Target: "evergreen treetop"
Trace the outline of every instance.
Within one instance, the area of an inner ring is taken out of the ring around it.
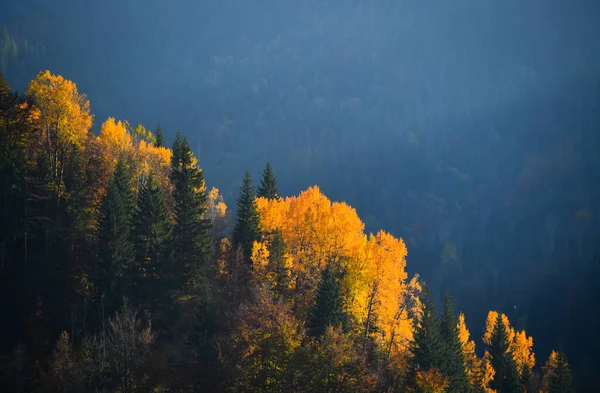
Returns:
[[[509,334],[504,323],[503,323],[501,314],[498,315],[490,341],[491,343],[490,347],[491,363],[495,371],[494,378],[491,383],[491,388],[496,390],[499,393],[518,393],[520,390],[520,380],[518,371],[510,350]]]
[[[459,332],[457,326],[457,319],[455,316],[451,294],[447,293],[444,300],[444,310],[440,324],[440,331],[444,344],[445,349],[444,364],[441,371],[449,378],[448,392],[460,393],[468,391],[468,385],[466,372],[464,355],[459,337]]]
[[[417,370],[427,371],[431,369],[441,370],[444,363],[444,345],[440,334],[438,322],[436,318],[436,314],[435,305],[429,294],[429,290],[425,288],[425,295],[423,313],[421,321],[414,334],[414,340],[411,347],[413,357],[411,361],[411,372],[414,377]]]
[[[175,277],[180,277],[187,286],[191,285],[200,280],[202,275],[201,270],[207,267],[208,261],[212,251],[212,241],[210,235],[210,221],[204,218],[204,214],[207,208],[207,198],[202,170],[196,164],[197,160],[192,152],[186,136],[182,140],[178,132],[173,145],[172,171],[170,176],[174,187],[175,213],[175,227],[173,233],[173,248],[175,260],[173,265]]]
[[[131,270],[134,254],[133,246],[130,241],[131,221],[134,208],[133,201],[134,197],[130,182],[130,177],[124,159],[120,158],[117,163],[113,177],[110,181],[102,203],[102,217],[99,240],[99,249],[100,267],[103,285],[102,290],[108,293],[115,299],[120,299],[123,289],[117,285],[127,277]]]
[[[155,133],[155,141],[154,146],[157,147],[163,147],[167,146],[165,144],[164,136],[161,128],[160,125],[157,125]]]
[[[322,272],[321,280],[317,290],[316,300],[312,311],[310,315],[309,324],[309,332],[313,337],[318,337],[324,334],[328,326],[330,326],[346,328],[348,322],[347,315],[343,309],[343,302],[338,281],[330,263]]]
[[[240,190],[240,193],[237,202],[237,206],[236,219],[233,230],[233,244],[235,248],[241,245],[246,262],[249,262],[252,252],[253,243],[259,239],[259,218],[255,202],[255,190],[252,184],[252,178],[250,172],[246,171]]]
[[[260,184],[257,191],[257,197],[263,197],[269,199],[273,199],[277,198],[277,181],[271,166],[267,161]]]

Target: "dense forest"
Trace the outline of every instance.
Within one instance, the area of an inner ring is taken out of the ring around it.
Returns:
[[[203,173],[186,137],[177,132],[169,149],[160,125],[154,130],[112,118],[103,121],[98,134],[93,133],[90,103],[73,82],[44,70],[30,82],[25,96],[12,91],[4,78],[0,78],[0,195],[1,205],[0,282],[1,331],[0,340],[0,389],[9,392],[198,392],[202,391],[319,392],[572,392],[575,385],[564,351],[552,351],[546,359],[535,358],[532,336],[512,325],[507,314],[492,310],[487,315],[481,337],[483,347],[477,350],[463,313],[457,313],[448,292],[439,313],[428,287],[418,274],[407,274],[407,243],[385,231],[368,234],[356,210],[344,202],[331,201],[314,185],[294,196],[280,197],[274,169],[267,163],[256,186],[249,171],[242,178],[234,215],[216,188],[208,189]]]
[[[594,0],[470,0],[290,1],[237,0],[164,2],[151,0],[90,1],[70,0],[0,0],[0,71],[19,95],[3,101],[4,112],[14,114],[15,101],[24,105],[22,116],[35,109],[35,96],[29,81],[45,68],[75,82],[93,104],[94,119],[75,116],[91,137],[73,136],[77,141],[76,166],[60,166],[61,152],[40,161],[41,153],[21,155],[41,131],[39,118],[29,121],[24,140],[2,139],[2,171],[3,201],[0,240],[0,304],[8,332],[2,346],[2,374],[14,383],[16,347],[20,344],[33,345],[20,329],[38,305],[51,329],[41,328],[45,335],[27,333],[47,346],[35,356],[28,350],[22,353],[41,364],[30,375],[48,375],[50,356],[62,331],[67,331],[73,356],[81,356],[83,338],[97,333],[123,305],[123,298],[96,298],[117,282],[100,284],[101,271],[76,270],[107,258],[101,230],[105,196],[120,161],[103,140],[110,134],[131,148],[125,165],[134,212],[150,176],[160,187],[171,225],[158,230],[170,245],[167,260],[175,256],[176,200],[171,160],[177,130],[183,131],[203,170],[212,244],[209,266],[228,266],[240,242],[248,269],[279,254],[273,246],[295,255],[282,219],[270,224],[271,209],[286,217],[287,205],[258,205],[258,248],[235,233],[242,175],[249,170],[258,188],[267,160],[277,175],[277,195],[311,199],[319,195],[352,205],[363,224],[362,233],[377,233],[381,227],[407,247],[404,285],[418,285],[420,304],[426,304],[424,293],[442,310],[446,293],[451,291],[456,310],[464,313],[479,360],[486,356],[490,309],[506,316],[510,328],[534,337],[536,360],[533,372],[543,379],[545,361],[556,350],[568,358],[578,392],[597,392],[600,367],[600,284],[600,47],[600,3]],[[204,298],[215,301],[218,344],[219,383],[231,384],[230,320],[259,283],[280,289],[271,270],[247,277],[243,292],[227,300],[223,274],[205,272]],[[121,290],[142,322],[148,310],[162,360],[186,353],[173,343],[185,339],[184,329],[166,333],[157,306],[144,305],[141,284]],[[316,340],[309,322],[324,267],[320,262],[318,271],[303,271],[315,287],[302,289],[304,304],[288,293],[290,312],[305,331],[299,346],[307,350],[306,337]],[[344,334],[354,333],[362,318],[348,301],[353,286],[344,265],[334,272],[349,322]],[[168,317],[169,324],[190,328],[196,306],[169,292]],[[377,375],[377,391],[389,364],[370,354],[367,370]],[[46,183],[56,188],[56,207],[43,204]],[[135,238],[135,220],[121,238]],[[13,263],[25,270],[8,274]],[[305,371],[289,366],[297,376]],[[138,251],[124,250],[133,259]]]

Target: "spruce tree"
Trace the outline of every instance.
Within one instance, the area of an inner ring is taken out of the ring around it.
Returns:
[[[316,300],[310,315],[309,326],[309,334],[315,337],[323,335],[329,325],[336,327],[341,325],[345,329],[348,324],[347,315],[344,311],[339,284],[335,273],[329,263],[322,273],[321,280],[319,284],[316,296]]]
[[[490,384],[491,388],[496,390],[499,393],[518,393],[520,390],[519,374],[511,353],[509,349],[510,344],[509,339],[509,335],[499,313],[490,339],[491,343],[490,347],[491,363],[495,371],[494,378]]]
[[[249,265],[252,252],[253,243],[259,239],[259,218],[255,203],[255,191],[252,185],[252,179],[250,173],[246,171],[241,187],[239,196],[237,202],[237,206],[236,219],[233,230],[233,242],[234,248],[241,246],[245,260]]]
[[[563,352],[558,352],[556,359],[556,364],[553,370],[549,380],[548,393],[572,393],[572,377],[570,369],[566,358]]]
[[[174,256],[171,273],[171,278],[178,281],[179,286],[191,287],[198,284],[205,278],[205,274],[212,251],[212,241],[210,235],[210,221],[203,217],[207,207],[207,196],[204,190],[204,179],[202,171],[196,164],[196,159],[191,150],[187,138],[182,139],[178,131],[173,146],[172,171],[170,176],[174,187],[175,213],[175,224],[172,243]]]
[[[164,135],[163,134],[160,125],[157,125],[155,133],[155,141],[154,146],[157,147],[165,147]]]
[[[120,299],[127,291],[126,285],[131,277],[134,254],[133,246],[130,240],[131,223],[134,206],[133,201],[133,191],[130,184],[130,178],[125,161],[121,158],[118,162],[113,176],[108,186],[102,205],[102,217],[99,240],[99,254],[100,288],[108,298],[108,307],[117,307]]]
[[[183,150],[183,140],[180,131],[177,131],[174,139],[172,147],[172,151],[171,164],[172,170],[177,169],[181,166],[181,162],[183,153],[182,148]],[[173,182],[172,175],[171,177]]]
[[[448,393],[465,393],[468,389],[468,385],[466,372],[464,355],[458,334],[457,322],[457,318],[455,317],[451,295],[447,293],[444,300],[444,310],[440,324],[440,331],[442,339],[444,343],[444,362],[441,370],[449,379]]]
[[[290,283],[290,271],[285,265],[285,244],[281,232],[277,231],[273,235],[269,247],[269,270],[275,273],[275,282],[273,290],[279,296],[285,296]]]
[[[257,191],[257,197],[263,197],[269,199],[273,199],[277,198],[277,188],[276,186],[277,182],[271,166],[269,162],[267,162],[260,185]]]
[[[426,372],[431,369],[436,369],[441,371],[444,363],[444,348],[436,316],[435,305],[431,298],[427,289],[425,289],[425,295],[423,313],[421,321],[414,333],[414,340],[411,347],[411,351],[413,355],[410,367],[410,377],[413,382],[416,375],[416,371],[419,370]]]
[[[154,306],[163,297],[170,285],[166,281],[166,269],[170,261],[170,255],[169,251],[172,232],[172,226],[161,187],[151,174],[139,193],[138,200],[133,217],[132,242],[135,249],[135,262],[137,274],[136,281],[138,288],[138,295],[141,301],[145,301]]]

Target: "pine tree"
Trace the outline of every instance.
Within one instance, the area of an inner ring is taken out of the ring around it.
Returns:
[[[161,187],[150,174],[138,197],[138,202],[133,217],[132,242],[135,249],[135,261],[137,273],[138,295],[140,299],[154,305],[164,294],[169,286],[165,281],[167,277],[165,275],[170,259],[169,250],[172,232],[172,226]]]
[[[247,171],[243,180],[237,202],[237,206],[236,221],[233,230],[233,243],[234,249],[241,245],[245,260],[249,263],[252,252],[253,243],[259,239],[259,218],[255,203],[255,191],[252,185],[252,179],[250,173]]]
[[[324,334],[329,325],[336,327],[341,325],[345,329],[348,323],[348,318],[343,309],[343,304],[339,284],[335,273],[329,263],[322,273],[321,281],[317,290],[316,300],[311,313],[309,323],[309,332],[313,337],[318,337]]]
[[[155,141],[154,146],[157,147],[165,147],[164,135],[163,134],[160,125],[157,125],[155,133]]]
[[[276,186],[277,182],[271,166],[269,162],[267,162],[260,185],[257,191],[257,197],[263,197],[269,199],[273,199],[277,198],[277,188]]]
[[[133,191],[131,187],[128,170],[124,160],[119,158],[113,177],[110,182],[102,204],[102,217],[99,242],[100,287],[107,297],[109,307],[115,307],[126,290],[125,286],[131,276],[134,253],[133,246],[130,241],[131,221],[134,207],[133,202]]]
[[[444,362],[444,345],[440,334],[439,327],[436,317],[435,305],[430,297],[428,289],[425,289],[425,295],[423,313],[421,321],[417,327],[414,334],[414,340],[411,347],[411,351],[413,355],[410,367],[410,377],[411,383],[414,383],[418,371],[425,372],[432,369],[442,370]]]
[[[196,164],[197,160],[191,150],[187,138],[182,139],[178,131],[173,146],[173,150],[171,180],[174,186],[175,214],[176,221],[173,233],[173,248],[174,256],[172,276],[175,280],[179,279],[179,284],[187,287],[198,285],[205,277],[205,273],[212,251],[212,241],[210,235],[210,221],[203,218],[207,207],[207,197],[205,190],[204,178],[201,170]]]
[[[491,341],[490,350],[491,364],[495,371],[494,378],[490,384],[491,388],[496,390],[499,393],[518,393],[520,390],[519,374],[511,353],[509,349],[510,345],[508,333],[505,325],[502,321],[501,313],[498,315],[490,341]]]
[[[442,339],[444,343],[444,364],[441,370],[449,379],[448,393],[465,393],[468,389],[467,377],[465,367],[465,361],[461,343],[458,335],[457,318],[455,317],[451,295],[447,293],[444,300],[444,312],[440,324],[440,331]]]

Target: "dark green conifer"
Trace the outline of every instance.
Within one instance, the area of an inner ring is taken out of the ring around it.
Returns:
[[[290,270],[285,265],[285,244],[281,232],[277,231],[273,235],[272,240],[269,245],[269,270],[275,273],[275,282],[273,290],[277,296],[285,296],[290,283]]]
[[[160,301],[169,286],[167,280],[166,269],[170,261],[170,256],[169,252],[172,232],[172,226],[161,187],[154,179],[151,174],[140,191],[133,218],[132,240],[135,250],[136,282],[138,287],[137,294],[144,302],[154,305]]]
[[[491,343],[490,347],[491,363],[495,371],[494,378],[490,384],[491,388],[496,390],[499,393],[518,393],[520,390],[520,380],[518,371],[509,348],[510,345],[508,333],[505,325],[502,321],[501,315],[499,313],[490,339]]]
[[[348,322],[348,318],[343,309],[343,304],[339,284],[331,264],[328,264],[322,273],[321,280],[318,287],[315,303],[310,315],[309,326],[309,333],[314,337],[318,337],[325,333],[328,326],[331,325],[335,327],[340,326],[346,329]]]
[[[444,344],[441,337],[439,325],[436,316],[435,305],[429,295],[428,289],[425,289],[425,295],[423,313],[421,322],[416,329],[414,335],[414,340],[411,346],[411,351],[413,355],[410,365],[409,380],[409,384],[414,384],[417,371],[427,372],[428,370],[435,369],[441,371],[444,364]]]
[[[128,169],[123,159],[119,159],[113,176],[108,186],[102,205],[102,217],[99,240],[99,260],[101,289],[109,301],[109,307],[117,307],[119,300],[126,291],[125,285],[131,277],[134,254],[133,246],[130,240],[131,222],[134,207],[133,200],[133,191],[130,184]]]
[[[468,386],[464,356],[458,334],[457,319],[455,316],[451,295],[447,293],[444,300],[444,310],[440,324],[440,331],[442,339],[444,343],[444,363],[441,370],[449,379],[448,393],[462,393],[468,391]]]
[[[161,128],[160,125],[157,125],[155,133],[155,141],[154,146],[157,147],[165,147],[166,145],[165,146],[164,136]]]
[[[269,199],[273,199],[277,198],[277,182],[271,166],[269,162],[267,162],[260,185],[257,191],[257,197],[263,197]]]
[[[205,277],[205,273],[212,251],[212,241],[210,235],[210,221],[203,218],[207,207],[207,196],[204,190],[204,179],[202,171],[196,164],[196,160],[190,148],[189,143],[185,136],[182,140],[178,131],[173,146],[173,150],[171,180],[174,187],[175,213],[175,224],[172,241],[174,254],[172,276],[175,280],[187,287],[197,285]]]
[[[250,259],[252,252],[253,243],[259,239],[259,217],[255,203],[255,191],[252,182],[251,174],[247,171],[244,177],[237,203],[236,219],[233,230],[233,245],[235,249],[241,245],[245,261],[250,264]]]

